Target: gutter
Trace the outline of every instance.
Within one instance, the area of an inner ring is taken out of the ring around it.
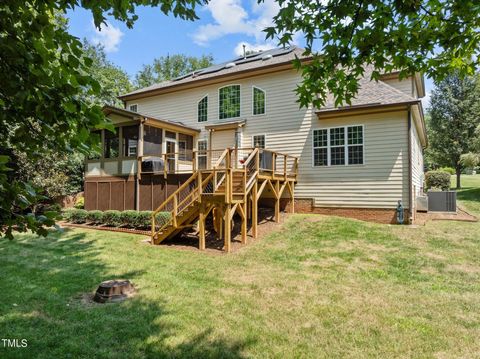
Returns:
[[[407,134],[408,146],[408,185],[409,193],[408,191],[409,208],[408,213],[409,211],[409,224],[413,224],[413,205],[412,182],[413,184],[412,175],[413,170],[412,167],[412,145],[411,140],[412,120],[411,107],[409,107],[407,118],[408,136]]]

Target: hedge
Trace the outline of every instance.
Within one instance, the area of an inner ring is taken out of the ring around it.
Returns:
[[[437,170],[441,172],[446,172],[450,174],[450,175],[454,175],[456,174],[456,170],[454,168],[450,167],[443,167]]]
[[[122,224],[121,219],[121,212],[117,210],[108,210],[104,212],[103,217],[103,222],[105,225],[117,227],[121,225]]]
[[[88,211],[81,209],[70,208],[63,211],[62,215],[65,220],[74,223],[86,223],[95,225],[99,225],[103,224],[109,226],[118,227],[123,226],[138,229],[151,229],[151,221],[152,211],[137,211],[131,210],[121,211],[111,210],[103,212],[98,210]],[[169,221],[171,217],[169,212],[161,212],[156,215],[156,226],[159,227]]]
[[[82,209],[75,209],[75,210],[71,212],[70,219],[71,222],[74,223],[79,224],[84,223],[86,222],[87,212],[86,210]]]
[[[98,225],[103,223],[103,218],[104,216],[102,211],[97,210],[94,210],[87,212],[86,221],[92,224]]]
[[[444,191],[449,190],[451,185],[451,176],[448,172],[440,171],[430,171],[425,174],[425,180],[426,188],[429,189],[440,189]]]

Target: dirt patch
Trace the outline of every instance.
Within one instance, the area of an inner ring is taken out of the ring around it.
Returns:
[[[419,225],[425,225],[428,221],[441,220],[459,221],[472,222],[477,222],[478,218],[472,215],[462,208],[457,206],[457,213],[435,212],[417,212],[414,224]]]
[[[280,212],[280,223],[275,222],[274,215],[274,210],[269,208],[259,208],[258,213],[257,239],[254,239],[251,233],[251,225],[250,220],[247,226],[247,244],[241,244],[241,219],[235,215],[234,220],[234,224],[232,230],[232,237],[231,252],[236,252],[245,247],[260,240],[267,235],[280,229],[285,221],[289,214]],[[198,250],[199,240],[198,231],[193,230],[190,232],[185,232],[173,238],[163,241],[159,246],[170,246],[176,249],[187,250]],[[224,240],[219,238],[213,230],[212,224],[207,221],[206,241],[206,252],[213,254],[223,254]]]

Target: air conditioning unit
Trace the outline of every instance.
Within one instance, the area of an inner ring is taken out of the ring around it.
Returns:
[[[417,211],[422,212],[427,212],[428,210],[428,197],[425,195],[421,195],[416,198],[416,207]]]
[[[438,192],[432,191],[427,192],[428,198],[428,211],[445,212],[456,212],[456,191],[442,191]]]

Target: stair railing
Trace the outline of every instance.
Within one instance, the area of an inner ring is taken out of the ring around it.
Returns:
[[[184,210],[201,197],[204,188],[212,179],[213,173],[203,179],[201,171],[196,171],[192,176],[173,193],[154,211],[152,213],[152,225],[151,229],[152,235],[152,239],[163,229],[169,225],[172,225],[176,228],[178,228],[177,218]],[[168,214],[160,224],[157,223],[157,215],[161,212],[167,212]]]

